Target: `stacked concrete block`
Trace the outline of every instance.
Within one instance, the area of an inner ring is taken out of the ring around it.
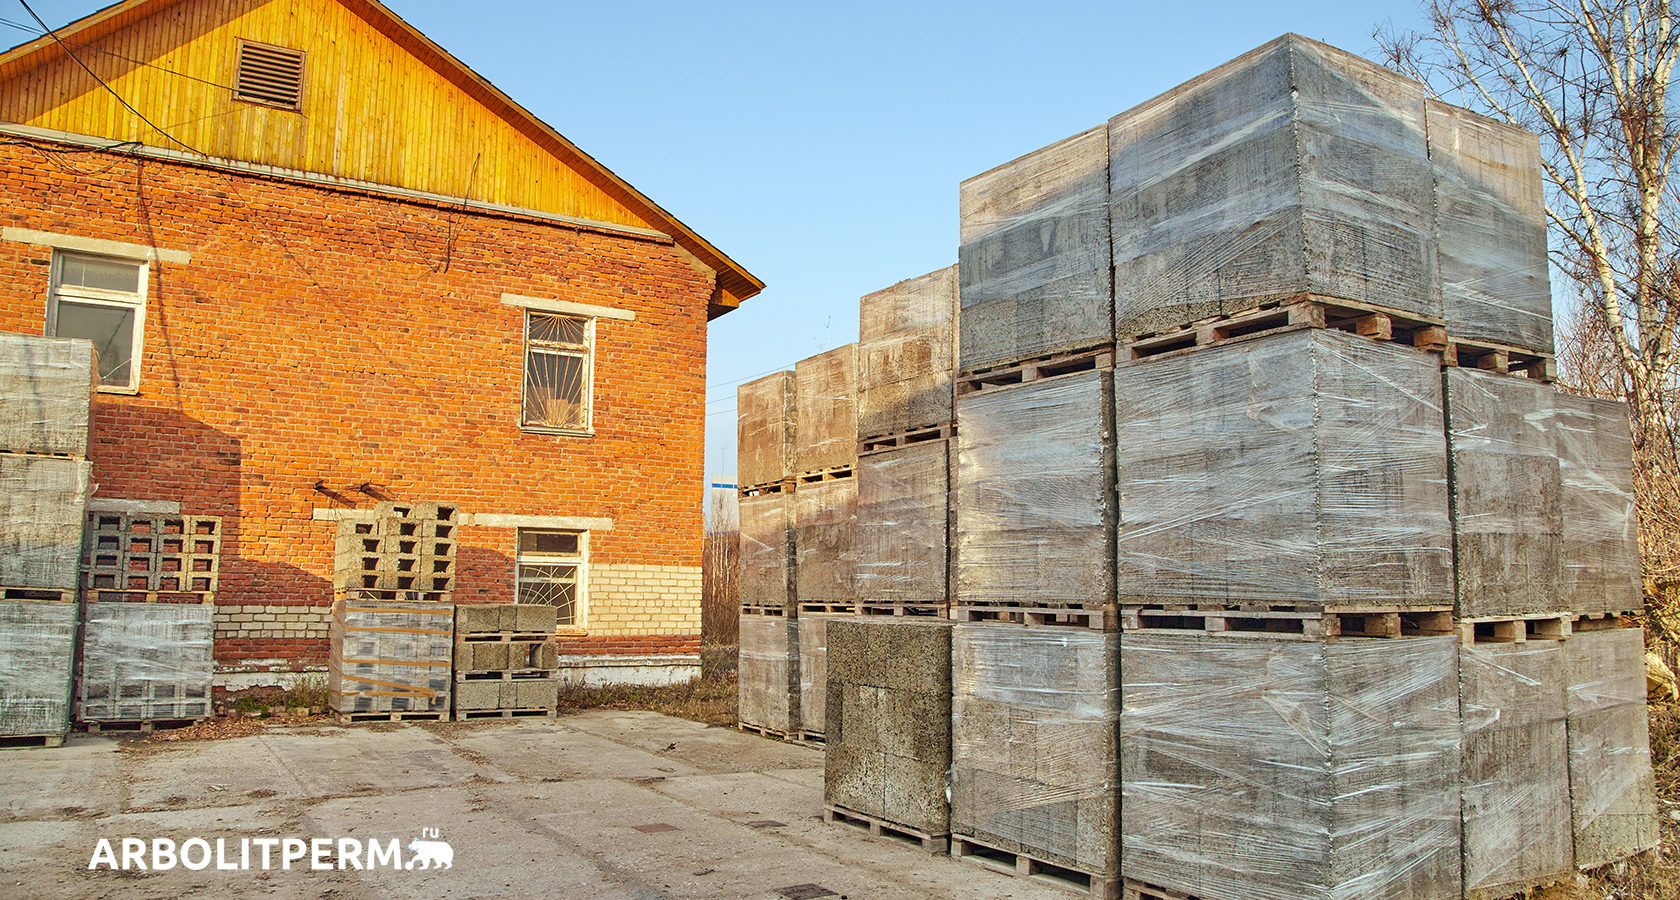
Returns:
[[[454,585],[458,524],[455,506],[443,503],[380,503],[367,518],[340,520],[336,544],[334,590],[357,592],[360,596],[384,599],[420,599],[430,602],[450,602]]]
[[[797,362],[795,369],[795,394],[796,416],[794,474],[803,479],[837,470],[848,471],[855,464],[857,444],[856,386],[857,344],[849,344]]]
[[[948,620],[862,617],[828,623],[827,722],[824,798],[826,817],[867,825],[873,833],[893,833],[919,840],[929,850],[943,849],[950,829],[948,788],[951,759],[951,624]]]
[[[1547,385],[1526,379],[1459,368],[1446,369],[1447,429],[1451,461],[1458,614],[1463,619],[1519,616],[1560,612],[1563,570],[1562,486],[1553,409],[1555,392]]]
[[[801,729],[800,705],[799,621],[791,615],[774,615],[744,608],[739,621],[738,673],[739,683],[739,717],[741,726],[765,734],[785,737],[798,735]]]
[[[1504,897],[1567,878],[1574,870],[1566,698],[1567,679],[1565,642],[1545,640],[1510,643],[1476,643],[1461,648],[1461,698],[1464,760],[1462,777],[1464,897],[1476,900]]]
[[[958,622],[952,629],[952,727],[951,828],[954,854],[964,855],[1001,851],[1029,861],[1022,869],[1047,864],[1081,875],[1097,896],[1109,895],[1119,876],[1119,633],[1100,629],[1012,627]]]
[[[851,605],[855,599],[857,566],[856,535],[856,509],[859,484],[855,477],[800,484],[793,496],[794,514],[793,541],[797,560],[795,573],[796,595],[802,612],[808,606],[834,607]]]
[[[1644,601],[1639,559],[1638,524],[1632,475],[1632,453],[1627,404],[1620,401],[1583,397],[1559,392],[1551,397],[1561,488],[1561,607],[1577,614],[1616,613],[1640,610]]]
[[[1454,338],[1514,347],[1549,355],[1553,352],[1553,330],[1539,146],[1535,135],[1458,107],[1431,100],[1426,102],[1427,141],[1434,179],[1435,223],[1444,318]]]
[[[744,489],[781,482],[793,474],[796,452],[796,407],[795,376],[794,372],[779,372],[739,386],[737,391],[738,439],[737,481]]]
[[[860,298],[860,336],[857,353],[857,433],[860,441],[891,435],[903,435],[947,425],[953,420],[953,373],[956,363],[957,266],[951,266]]]
[[[957,475],[959,489],[953,502],[957,545],[955,603],[961,607],[1101,609],[1113,605],[1114,589],[1112,564],[1115,528],[1113,406],[1109,373],[1092,371],[1034,381],[1024,384],[958,396]]]
[[[455,614],[454,683],[454,717],[460,720],[488,717],[551,716],[556,712],[558,684],[558,661],[555,635],[556,609],[550,605],[457,605]]]
[[[1424,86],[1352,55],[1294,35],[1286,35],[1113,118],[1108,124],[1113,232],[1114,314],[1119,336],[1148,334],[1207,317],[1249,310],[1269,300],[1305,294],[1348,299],[1438,322],[1442,313],[1435,251],[1432,176],[1425,136]]]
[[[86,551],[83,563],[83,590],[89,600],[136,600],[161,599],[181,603],[208,602],[217,590],[222,533],[221,517],[181,515],[141,514],[95,511],[87,514],[85,528]]]
[[[1127,879],[1210,900],[1374,900],[1381,898],[1449,900],[1460,896],[1458,648],[1453,637],[1319,641],[1126,633],[1122,638],[1121,687],[1122,865]]]
[[[949,441],[939,440],[859,456],[856,537],[856,600],[861,611],[944,615],[948,600],[950,556],[949,502],[951,475]]]
[[[85,604],[82,628],[82,657],[78,688],[78,717],[95,731],[100,723],[137,723],[205,718],[211,715],[210,696],[213,666],[214,606],[209,602],[183,603],[113,602],[104,600]]]
[[[0,737],[26,737],[40,739],[45,746],[59,746],[71,726],[72,677],[77,625],[77,605],[69,602],[0,601]]]
[[[959,369],[970,372],[1112,344],[1114,339],[1112,308],[1113,285],[1110,274],[1109,129],[1099,126],[962,182],[960,193],[960,240],[958,272],[960,282]]]
[[[1438,363],[1429,354],[1332,330],[1307,329],[1123,365],[1114,370],[1120,504],[1117,575],[1121,604],[1164,605],[1192,603],[1309,605],[1329,609],[1452,608],[1453,592],[1446,454]]]
[[[1564,643],[1569,763],[1575,863],[1579,869],[1594,868],[1657,847],[1659,836],[1643,674],[1644,643],[1637,628],[1576,633]]]
[[[771,610],[779,614],[790,609],[796,596],[797,565],[794,554],[793,533],[794,496],[790,493],[777,492],[739,498],[741,560],[740,564],[739,595],[743,608]]]
[[[447,719],[450,710],[454,640],[454,605],[443,603],[374,600],[340,596],[334,601],[329,664],[329,703],[334,710],[350,718],[392,718],[415,717]]]

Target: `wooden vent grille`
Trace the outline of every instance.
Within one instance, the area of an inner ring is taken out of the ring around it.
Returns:
[[[240,42],[238,68],[234,97],[238,100],[296,110],[300,104],[305,52],[288,48],[245,42]]]

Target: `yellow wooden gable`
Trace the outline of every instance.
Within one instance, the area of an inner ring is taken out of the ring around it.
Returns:
[[[126,0],[84,18],[0,56],[0,121],[250,163],[668,233],[719,275],[713,316],[760,291],[762,282],[374,0]],[[237,98],[256,71],[248,60],[241,82],[241,45],[250,54],[272,53],[289,60],[302,51],[301,87],[295,109]]]

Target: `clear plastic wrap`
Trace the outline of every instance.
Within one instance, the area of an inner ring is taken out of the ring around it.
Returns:
[[[824,734],[826,727],[826,706],[828,669],[827,644],[828,627],[834,620],[850,618],[850,614],[801,611],[797,619],[800,729],[802,733]]]
[[[1316,329],[1285,333],[1116,368],[1114,377],[1120,499],[1117,578],[1121,603],[1248,602],[1321,605],[1326,608],[1451,606],[1452,558],[1440,381],[1436,361],[1428,354],[1335,331]]]
[[[1119,875],[1118,707],[1120,674],[1119,633],[1083,629],[1025,628],[959,624],[952,629],[952,832],[985,844],[1092,875]]]
[[[82,663],[79,684],[80,718],[87,721],[125,721],[200,718],[210,716],[210,692],[213,668],[213,604],[97,602],[86,604],[83,620]]]
[[[1467,898],[1507,897],[1528,887],[1563,879],[1573,871],[1569,758],[1566,730],[1565,642],[1530,641],[1521,643],[1482,643],[1462,647],[1460,663],[1464,753],[1463,810],[1464,893]]]
[[[1092,371],[959,396],[957,490],[954,501],[957,551],[957,602],[964,605],[1101,606],[1113,603],[1113,544],[1114,522],[1111,373]]]
[[[0,736],[49,736],[65,734],[69,730],[72,689],[72,669],[75,653],[77,606],[74,602],[0,601]]]
[[[449,712],[452,681],[454,608],[453,604],[340,598],[334,602],[329,663],[329,699],[336,711],[345,713],[371,711]]]
[[[797,621],[789,616],[743,613],[739,618],[738,713],[741,723],[785,734],[796,734],[800,728],[799,705],[799,634]]]
[[[1286,35],[1110,120],[1115,320],[1119,336],[1150,333],[1212,315],[1239,312],[1266,300],[1304,293],[1357,300],[1431,319],[1442,314],[1435,257],[1432,180],[1424,129],[1424,87],[1360,58],[1295,35]]]
[[[86,458],[88,452],[92,397],[98,381],[93,344],[87,340],[0,332],[0,451]]]
[[[947,604],[949,479],[948,441],[942,440],[908,445],[899,449],[865,455],[859,459],[856,537],[857,548],[856,599],[862,604],[941,606]]]
[[[739,386],[737,390],[737,482],[743,486],[758,486],[778,482],[794,475],[796,427],[795,374],[791,371],[776,373]]]
[[[1553,328],[1539,144],[1533,134],[1458,107],[1431,100],[1426,103],[1428,142],[1434,177],[1436,224],[1444,318],[1454,338],[1499,343],[1546,354],[1553,353]]]
[[[1446,369],[1448,442],[1451,461],[1459,616],[1465,618],[1555,612],[1562,603],[1562,490],[1551,386],[1537,381],[1455,367]]]
[[[794,601],[793,494],[779,492],[741,498],[739,504],[740,527],[739,536],[740,557],[739,598],[743,607],[790,610]]]
[[[1456,640],[1450,637],[1306,642],[1130,634],[1122,635],[1121,696],[1123,867],[1126,877],[1200,897],[1251,900],[1454,900],[1459,897],[1459,720]]]
[[[797,555],[797,600],[801,603],[851,604],[855,600],[858,559],[856,540],[856,512],[858,485],[856,477],[800,484],[794,495],[794,542]]]
[[[86,499],[89,492],[90,463],[81,460],[0,453],[0,588],[31,588],[49,590],[72,591],[78,586]]]
[[[949,833],[948,774],[951,761],[951,624],[949,620],[912,620],[880,617],[833,620],[827,626],[828,653],[825,802],[934,836]]]
[[[1624,612],[1640,610],[1644,604],[1632,470],[1632,454],[1627,406],[1623,402],[1559,393],[1552,395],[1561,487],[1562,561],[1562,609],[1576,613]]]
[[[1658,845],[1659,831],[1647,717],[1643,634],[1638,628],[1576,633],[1563,644],[1567,683],[1569,765],[1576,867],[1586,869],[1623,859]]]
[[[960,369],[969,371],[1113,342],[1110,257],[1108,128],[1101,125],[964,181],[960,189]]]
[[[954,328],[957,298],[957,266],[952,266],[861,297],[857,377],[857,435],[865,438],[899,433],[952,422],[952,374],[956,364]]]
[[[799,475],[853,466],[856,460],[857,438],[856,389],[856,366],[857,346],[854,342],[796,363],[795,475]]]

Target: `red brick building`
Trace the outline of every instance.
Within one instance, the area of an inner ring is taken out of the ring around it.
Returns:
[[[325,663],[338,519],[366,515],[378,501],[445,502],[460,507],[455,602],[552,602],[561,608],[562,653],[591,678],[663,680],[697,672],[707,322],[763,288],[747,271],[377,3],[366,0],[128,0],[0,56],[0,331],[90,337],[100,346],[101,385],[94,407],[92,508],[222,516],[215,655],[220,682],[236,688]]]

